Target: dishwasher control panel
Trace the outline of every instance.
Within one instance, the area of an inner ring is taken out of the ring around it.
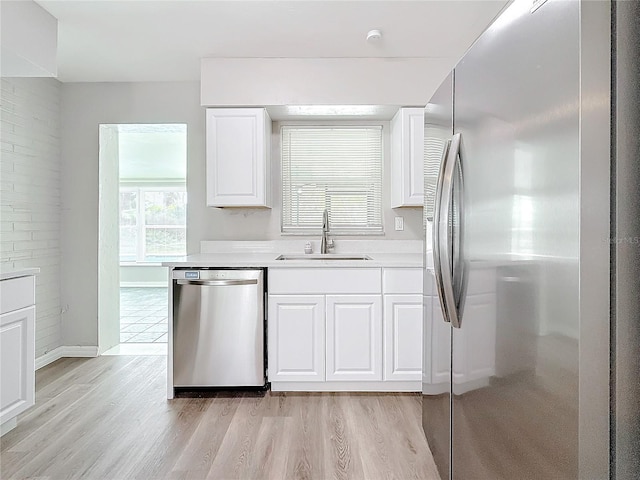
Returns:
[[[256,270],[244,269],[208,269],[204,268],[200,269],[196,268],[190,269],[174,269],[172,273],[172,280],[199,280],[203,281],[208,280],[223,280],[236,279],[253,278]]]

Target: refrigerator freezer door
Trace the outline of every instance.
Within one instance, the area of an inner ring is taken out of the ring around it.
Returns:
[[[532,13],[527,2],[516,2],[484,33],[455,69],[454,133],[462,133],[461,155],[465,178],[465,258],[469,266],[469,281],[461,329],[453,329],[452,422],[452,475],[453,479],[482,478],[493,479],[578,478],[578,465],[579,199],[579,2],[548,1]]]
[[[428,257],[432,254],[427,247],[425,254],[424,285],[423,394],[422,406],[423,410],[422,421],[424,430],[441,478],[449,478],[450,452],[451,353],[451,325],[444,320],[436,287],[436,276]],[[439,165],[447,142],[452,138],[453,120],[453,74],[450,74],[438,89],[425,109],[425,166]],[[425,173],[425,230],[428,236],[425,245],[430,245],[429,237],[434,201],[436,169],[425,167],[425,172],[431,172],[430,176]]]

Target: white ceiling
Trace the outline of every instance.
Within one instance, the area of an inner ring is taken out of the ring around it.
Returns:
[[[415,57],[448,58],[454,64],[509,0],[376,0],[304,0],[288,1],[266,0],[257,1],[241,0],[36,0],[40,5],[58,19],[58,79],[64,82],[94,81],[200,81],[200,57],[285,57],[300,58]],[[366,42],[366,33],[372,29],[382,30],[383,38],[375,43]]]

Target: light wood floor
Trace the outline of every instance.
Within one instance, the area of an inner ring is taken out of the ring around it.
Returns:
[[[166,356],[105,356],[92,359],[62,359],[38,371],[36,405],[20,417],[17,428],[1,437],[0,478],[5,479],[173,479],[398,479],[439,479],[438,475],[420,425],[420,396],[412,394],[339,394],[219,393],[209,398],[182,398],[166,401]]]

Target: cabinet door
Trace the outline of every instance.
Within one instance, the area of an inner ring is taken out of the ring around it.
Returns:
[[[455,332],[454,339],[454,384],[460,385],[470,382],[479,385],[478,381],[488,382],[489,378],[495,375],[496,322],[496,299],[495,294],[479,294],[466,297],[463,324],[464,328]],[[458,387],[458,392],[466,389]]]
[[[268,334],[268,373],[269,381],[325,381],[325,376],[325,301],[324,296],[307,296],[295,295],[287,296],[273,295],[269,297]]]
[[[422,330],[423,316],[422,295],[384,295],[384,380],[412,380],[421,381],[422,367]]]
[[[270,165],[270,142],[271,122],[264,108],[209,108],[206,112],[206,163],[207,205],[219,207],[232,206],[250,206],[269,207]]]
[[[0,315],[0,422],[3,423],[21,413],[34,404],[35,394],[35,306],[34,306]]]
[[[451,366],[451,324],[445,322],[438,296],[425,297],[425,306],[431,313],[431,337],[429,340],[431,363],[431,384],[448,383],[452,380],[450,378]]]
[[[424,183],[423,175],[424,153],[424,108],[401,108],[391,122],[391,145],[392,179],[391,185],[392,203],[393,208],[405,206],[423,206],[423,197]]]
[[[382,380],[382,308],[381,295],[333,295],[326,297],[327,313],[326,336],[327,340],[326,351],[326,362],[327,370],[326,377],[328,381],[343,380],[360,380],[377,381]]]
[[[423,268],[384,268],[382,280],[383,288],[383,294],[399,294],[403,295],[418,294],[423,295]]]

